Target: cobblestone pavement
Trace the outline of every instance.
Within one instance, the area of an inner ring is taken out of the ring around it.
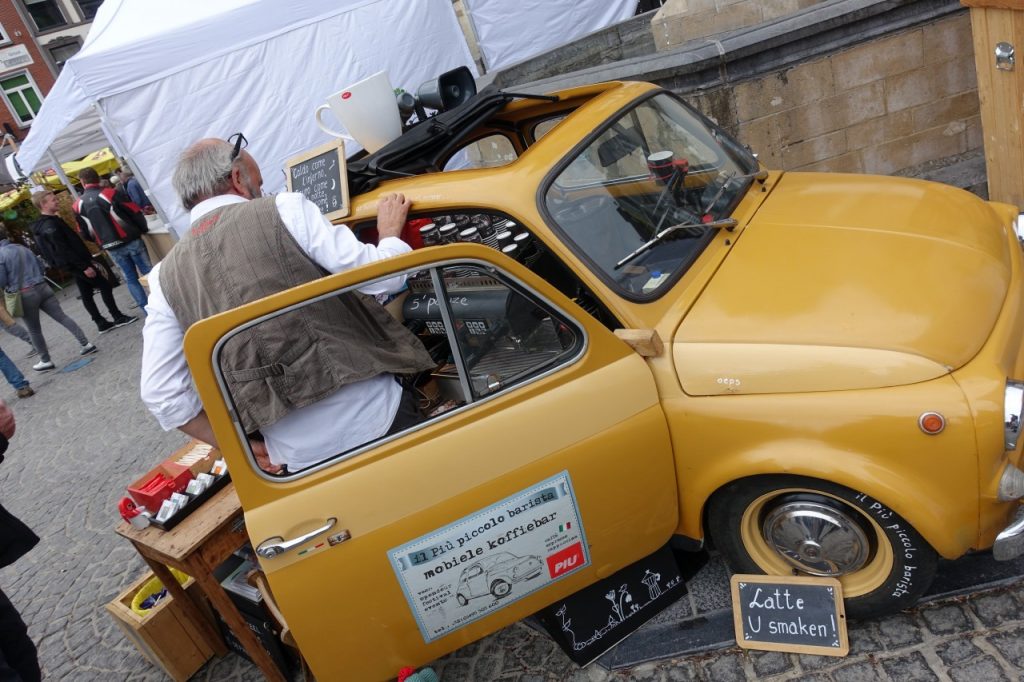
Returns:
[[[38,395],[19,401],[10,387],[0,382],[0,396],[11,404],[17,416],[17,433],[0,471],[0,502],[34,528],[43,540],[37,548],[14,565],[0,571],[0,584],[20,609],[39,648],[45,678],[75,680],[164,680],[164,674],[145,660],[105,612],[104,606],[145,569],[129,543],[115,535],[116,505],[127,483],[184,442],[182,434],[162,432],[138,401],[138,386],[142,322],[98,336],[72,290],[60,294],[64,308],[77,320],[101,349],[89,363],[75,371],[29,376]],[[874,680],[1018,680],[1024,678],[1024,581],[1011,581],[993,590],[925,604],[909,612],[850,627],[851,654],[843,659],[725,649],[693,656],[656,661],[610,672],[597,665],[578,670],[546,636],[521,622],[434,664],[445,682],[501,680],[568,680],[600,682],[604,680],[741,680],[746,679],[863,681]],[[244,659],[232,654],[208,663],[195,677],[201,680],[259,680],[261,674]],[[43,327],[59,369],[78,359],[76,343],[67,332],[46,318]],[[0,344],[28,376],[33,374],[23,343],[0,334]],[[698,609],[710,592],[693,592],[681,608]],[[130,300],[123,286],[115,294],[126,311]]]

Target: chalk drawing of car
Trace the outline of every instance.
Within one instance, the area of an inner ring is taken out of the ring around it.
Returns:
[[[480,560],[465,568],[461,574],[456,593],[456,597],[460,606],[465,606],[470,599],[485,596],[489,594],[496,598],[506,597],[511,591],[513,584],[531,579],[540,575],[543,565],[540,559],[535,556],[519,557],[507,552],[502,552]]]

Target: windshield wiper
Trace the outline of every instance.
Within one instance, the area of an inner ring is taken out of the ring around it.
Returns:
[[[734,180],[745,180],[753,178],[763,182],[768,176],[768,171],[764,170],[758,170],[757,172],[741,175],[733,175],[726,173],[721,185],[713,196],[708,202],[701,212],[702,215],[706,214],[712,209],[728,187]]]
[[[711,230],[724,228],[730,230],[737,226],[738,221],[730,218],[704,223],[681,223],[667,227],[656,234],[648,241],[616,263],[613,269],[619,269],[658,244],[674,233],[683,230],[697,230],[692,236],[697,236]]]

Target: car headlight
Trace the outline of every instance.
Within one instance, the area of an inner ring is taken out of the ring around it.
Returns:
[[[1021,427],[1021,421],[1024,416],[1024,382],[1008,379],[1006,385],[1004,396],[1004,437],[1006,450],[1016,450]]]

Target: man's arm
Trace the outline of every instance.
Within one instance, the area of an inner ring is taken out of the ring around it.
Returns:
[[[151,272],[149,301],[143,335],[144,340],[140,388],[143,402],[165,430],[178,429],[190,436],[217,447],[217,443],[212,427],[195,390],[190,372],[182,350],[184,333],[159,286],[159,265]],[[278,473],[281,468],[270,463],[269,456],[263,442],[249,441],[258,465],[270,473]]]
[[[335,273],[409,252],[412,248],[399,238],[411,203],[400,195],[385,195],[380,201],[378,217],[378,245],[361,243],[346,225],[332,225],[320,212],[314,204],[301,195],[292,193],[282,193],[277,195],[276,203],[284,223],[299,245],[309,257],[330,272]],[[359,288],[361,292],[372,295],[382,293],[393,293],[401,289],[406,279],[403,274]]]
[[[177,428],[191,437],[217,447],[217,442],[210,421],[203,409],[194,418]],[[249,443],[258,465],[262,469],[272,474],[280,473],[282,467],[271,463],[267,449],[263,442],[250,439]]]

